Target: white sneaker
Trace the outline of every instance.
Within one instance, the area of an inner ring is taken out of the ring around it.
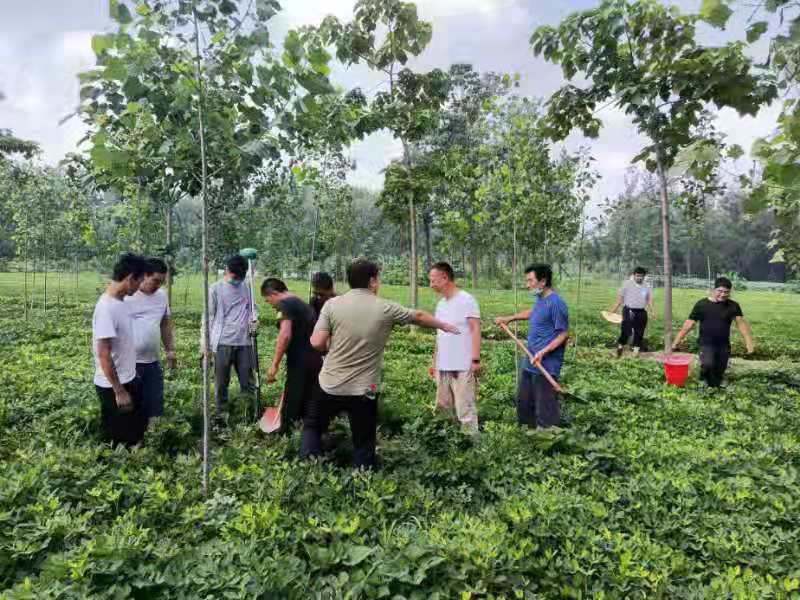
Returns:
[[[636,347],[635,346],[632,350],[633,357],[638,357],[640,350],[640,348]]]

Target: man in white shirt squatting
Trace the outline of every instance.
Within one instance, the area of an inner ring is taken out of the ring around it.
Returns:
[[[430,287],[442,297],[436,306],[435,316],[437,320],[453,324],[459,329],[461,335],[454,335],[441,330],[437,331],[436,344],[430,373],[437,381],[437,408],[448,410],[455,408],[455,413],[465,432],[474,435],[478,434],[479,428],[476,401],[478,379],[481,369],[480,357],[481,337],[480,313],[478,304],[472,295],[458,288],[454,280],[453,268],[447,262],[438,262],[433,265],[429,273]]]
[[[142,407],[145,415],[150,421],[163,415],[164,377],[160,359],[160,349],[162,342],[166,355],[166,364],[171,370],[176,368],[176,357],[174,349],[171,315],[166,292],[161,288],[167,277],[167,266],[160,258],[150,258],[147,262],[147,270],[138,291],[125,299],[131,313],[136,350],[136,371],[141,381]]]

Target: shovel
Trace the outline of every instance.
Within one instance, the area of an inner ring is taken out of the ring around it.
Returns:
[[[530,362],[536,366],[556,392],[584,403],[586,402],[584,399],[564,389],[551,375],[542,365],[541,362],[535,361],[533,355],[529,350],[526,345],[519,340],[508,327],[505,323],[499,325],[504,331],[523,351],[527,356]]]
[[[277,406],[271,406],[266,408],[259,422],[259,428],[265,433],[273,433],[279,430],[281,426],[281,418],[284,401],[284,397],[285,393],[282,393]]]

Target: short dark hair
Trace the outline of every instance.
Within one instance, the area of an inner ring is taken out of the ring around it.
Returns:
[[[118,260],[113,267],[112,280],[118,282],[122,281],[132,274],[137,279],[142,277],[147,272],[148,266],[147,260],[142,256],[130,253],[124,253]]]
[[[168,271],[168,266],[161,258],[152,257],[147,259],[147,269],[145,272],[147,275],[155,273],[162,274],[166,274]]]
[[[270,295],[285,292],[289,290],[282,280],[275,278],[267,278],[262,282],[261,289],[261,295]]]
[[[312,287],[316,290],[333,290],[334,284],[332,276],[326,272],[318,272],[313,274],[311,281]]]
[[[717,277],[714,282],[714,289],[722,287],[730,290],[732,289],[733,285],[730,279],[726,277]]]
[[[645,268],[640,266],[638,266],[633,270],[633,274],[639,274],[643,275],[643,276],[647,274],[647,272]]]
[[[347,269],[347,280],[351,289],[363,289],[368,288],[371,279],[378,276],[380,272],[380,267],[374,262],[363,259],[359,259],[352,262]]]
[[[248,269],[248,264],[247,259],[240,255],[236,255],[229,258],[226,265],[227,271],[235,275],[240,279],[245,279]]]
[[[526,267],[525,272],[527,274],[533,272],[536,276],[537,280],[544,280],[546,287],[552,287],[552,280],[553,276],[552,269],[548,264],[532,264]]]
[[[444,261],[440,261],[435,263],[431,265],[431,270],[435,270],[439,271],[443,273],[447,276],[450,281],[455,281],[455,275],[452,266],[448,263]]]

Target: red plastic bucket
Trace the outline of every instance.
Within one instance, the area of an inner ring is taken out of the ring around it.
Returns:
[[[691,356],[667,356],[664,360],[664,368],[667,383],[679,387],[683,387],[689,374],[689,368],[692,358]]]

